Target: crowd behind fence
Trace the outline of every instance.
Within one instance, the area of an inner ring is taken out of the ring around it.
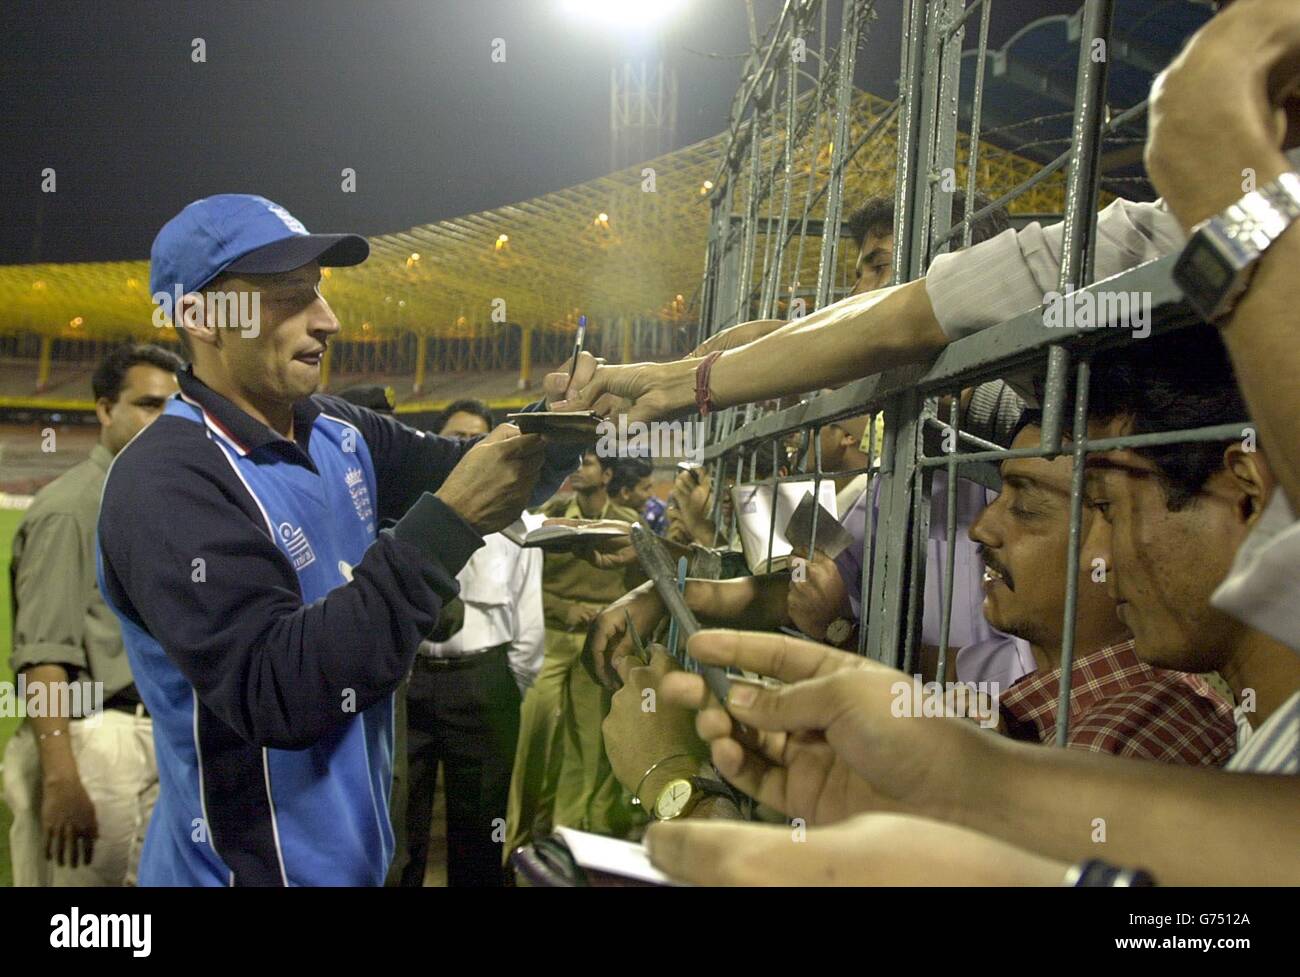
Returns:
[[[781,9],[735,99],[731,140],[712,190],[712,215],[701,295],[700,342],[735,323],[777,315],[779,295],[808,294],[810,312],[848,294],[842,225],[856,202],[844,199],[844,169],[857,157],[896,148],[894,284],[922,277],[933,258],[955,247],[969,245],[974,224],[1066,169],[1059,292],[1092,280],[1102,150],[1108,139],[1143,116],[1146,100],[1113,112],[1107,101],[1108,57],[1116,0],[1085,0],[1081,6],[1072,136],[1068,148],[1016,186],[953,221],[953,197],[959,185],[974,202],[979,186],[979,158],[989,26],[995,0],[904,0],[900,94],[873,126],[848,145],[854,66],[893,40],[871,34],[877,0],[844,0],[839,26],[829,24],[830,3],[790,0]],[[929,367],[906,367],[860,380],[833,391],[810,391],[798,404],[731,407],[708,417],[704,460],[711,468],[718,543],[737,527],[722,524],[722,490],[728,481],[769,484],[812,479],[816,494],[822,479],[866,472],[869,499],[864,546],[858,652],[909,672],[916,668],[930,516],[929,472],[945,470],[951,486],[959,475],[996,487],[998,463],[1013,457],[1072,457],[1070,542],[1056,744],[1067,743],[1086,457],[1092,453],[1155,444],[1243,437],[1247,424],[1090,441],[1086,424],[1090,358],[1115,343],[1143,341],[1123,329],[1045,328],[1043,310],[1036,309],[953,343]],[[1031,377],[1042,415],[1040,445],[1015,450],[960,429],[958,404],[962,390],[1013,373]],[[1119,291],[1142,295],[1150,305],[1153,335],[1195,322],[1170,277],[1174,255],[1085,288],[1096,298]],[[829,423],[866,414],[868,468],[836,472],[823,469],[819,433]],[[824,180],[807,180],[799,217],[791,217],[796,147],[811,127],[815,146],[824,126],[831,129],[832,159]],[[937,674],[942,682],[950,653],[956,492],[947,498],[945,577]],[[817,286],[809,292],[796,279],[805,248],[819,247]],[[968,33],[975,35],[975,79],[970,93],[961,91],[961,57]],[[762,134],[787,121],[779,160],[764,160]],[[970,122],[964,167],[959,167],[959,102],[965,98]],[[757,477],[759,456],[771,457],[770,475]],[[936,450],[927,432],[939,433],[949,450]],[[800,438],[797,452],[785,448],[792,435]],[[805,63],[792,56],[794,50],[808,51]],[[769,537],[778,530],[773,505]]]

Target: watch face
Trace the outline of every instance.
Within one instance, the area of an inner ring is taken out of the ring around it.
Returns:
[[[1239,270],[1206,233],[1196,233],[1191,239],[1173,269],[1173,278],[1182,290],[1190,304],[1204,317],[1211,321],[1237,284]]]
[[[660,820],[670,820],[681,815],[692,796],[694,790],[690,782],[684,779],[676,779],[667,784],[661,791],[655,803],[654,816]]]
[[[826,635],[827,641],[832,644],[838,645],[847,640],[852,631],[852,626],[851,622],[843,618],[838,618],[830,623],[827,628]]]
[[[1234,270],[1219,252],[1211,247],[1204,246],[1190,250],[1188,257],[1188,271],[1199,279],[1205,289],[1217,293],[1227,288],[1234,276]]]

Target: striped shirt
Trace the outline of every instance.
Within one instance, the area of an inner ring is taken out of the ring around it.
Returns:
[[[1300,691],[1296,691],[1265,723],[1247,737],[1245,744],[1228,763],[1225,769],[1236,772],[1286,774],[1300,774]]]
[[[1075,659],[1071,672],[1069,748],[1182,764],[1216,766],[1225,763],[1233,753],[1237,739],[1232,709],[1204,680],[1192,674],[1151,668],[1136,656],[1132,639]],[[1048,743],[1055,735],[1060,667],[1027,675],[1001,696],[1000,707],[1011,736]]]

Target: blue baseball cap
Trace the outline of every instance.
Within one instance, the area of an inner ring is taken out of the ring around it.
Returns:
[[[225,271],[264,274],[284,273],[316,260],[323,266],[348,266],[362,263],[369,255],[369,244],[363,236],[352,234],[312,234],[283,207],[261,196],[246,194],[219,194],[192,202],[162,227],[151,246],[151,294],[182,295],[199,290]]]

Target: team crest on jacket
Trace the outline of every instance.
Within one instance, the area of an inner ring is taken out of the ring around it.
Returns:
[[[294,526],[288,522],[282,522],[278,528],[279,534],[288,552],[295,570],[300,572],[315,561],[315,554],[302,529]]]
[[[362,522],[369,522],[373,514],[373,509],[368,489],[362,469],[358,467],[353,467],[346,470],[345,478],[357,515]]]

